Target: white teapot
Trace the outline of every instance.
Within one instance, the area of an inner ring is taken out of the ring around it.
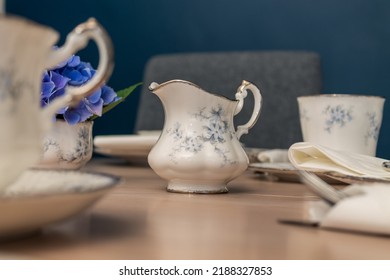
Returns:
[[[247,156],[238,139],[249,130],[256,122],[260,113],[262,97],[258,88],[250,82],[243,81],[236,94],[236,100],[231,100],[227,98],[206,92],[191,82],[180,80],[173,80],[161,84],[153,83],[148,88],[159,97],[164,107],[165,117],[164,127],[159,139],[148,155],[148,163],[159,176],[168,180],[167,190],[172,192],[195,193],[220,193],[227,192],[227,183],[239,175],[247,169],[249,161]],[[247,89],[254,94],[254,108],[250,119],[245,125],[239,126],[235,131],[233,121],[234,116],[240,112],[244,103],[244,99],[247,95]]]
[[[77,26],[67,37],[65,44],[56,50],[52,46],[57,42],[59,34],[50,28],[16,16],[0,15],[0,22],[0,152],[0,191],[12,183],[23,171],[37,162],[42,152],[43,135],[50,127],[55,113],[62,107],[73,104],[77,104],[82,98],[95,91],[111,75],[113,67],[113,50],[111,41],[105,30],[93,18]],[[55,66],[64,61],[79,50],[85,47],[90,39],[96,41],[99,51],[100,59],[97,71],[93,78],[86,84],[80,87],[68,87],[63,97],[57,99],[48,106],[42,109],[40,102],[40,93],[43,71]]]

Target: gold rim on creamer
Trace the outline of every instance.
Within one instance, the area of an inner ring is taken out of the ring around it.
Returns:
[[[194,87],[200,90],[205,93],[212,95],[219,98],[225,99],[229,101],[238,102],[238,100],[229,98],[225,96],[213,93],[206,90],[205,90],[198,85],[193,83],[189,81],[178,79],[174,79],[162,83],[160,84],[154,82],[149,85],[148,88],[149,90],[153,92],[158,90],[163,87],[169,84],[176,83],[180,83],[189,85]]]

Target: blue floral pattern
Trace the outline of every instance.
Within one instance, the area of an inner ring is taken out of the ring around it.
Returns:
[[[353,108],[351,107],[347,109],[342,105],[337,105],[333,106],[329,105],[321,112],[326,115],[325,124],[325,128],[324,128],[327,132],[331,133],[333,128],[337,126],[340,128],[344,127],[354,119],[354,115]],[[365,140],[367,146],[370,139],[377,141],[378,139],[380,127],[380,121],[377,116],[376,112],[367,112],[366,115],[369,123],[369,127],[365,135]],[[305,114],[305,120],[309,120]],[[303,114],[301,113],[301,119]]]
[[[23,93],[27,91],[32,88],[31,84],[25,81],[19,81],[14,79],[15,74],[15,70],[11,68],[12,69],[0,69],[0,78],[2,82],[0,85],[0,101],[3,101],[7,99],[7,98],[11,98],[13,100],[18,100]]]
[[[201,122],[201,131],[184,129],[181,123],[177,122],[171,127],[166,129],[167,135],[171,136],[175,145],[172,151],[169,155],[171,159],[174,163],[178,163],[176,157],[178,152],[188,152],[196,154],[204,149],[207,145],[211,145],[216,154],[223,159],[223,165],[230,164],[236,164],[237,162],[230,157],[230,152],[223,148],[223,144],[228,140],[230,141],[234,136],[234,131],[229,129],[228,120],[228,115],[220,104],[216,107],[208,108],[206,107],[202,108],[197,112],[191,115]]]
[[[300,119],[307,121],[311,120],[310,119],[308,115],[308,111],[306,109],[302,108],[300,108],[300,113],[299,111]]]
[[[377,116],[375,112],[368,112],[367,115],[369,122],[369,128],[365,136],[366,140],[366,144],[368,144],[369,139],[372,139],[376,141],[378,140],[379,132],[380,128],[380,124]]]
[[[49,137],[45,139],[43,147],[44,152],[48,151],[50,147],[54,148],[56,152],[58,160],[61,162],[67,162],[78,163],[84,160],[89,157],[89,153],[91,152],[92,141],[92,137],[87,127],[81,127],[78,133],[78,137],[76,146],[73,151],[69,153],[65,153],[61,148],[59,143],[54,139]]]
[[[325,121],[325,130],[330,133],[335,126],[342,127],[346,125],[348,123],[352,121],[353,117],[353,112],[352,108],[346,109],[343,105],[339,105],[333,106],[328,105],[322,113],[326,115],[327,117]]]

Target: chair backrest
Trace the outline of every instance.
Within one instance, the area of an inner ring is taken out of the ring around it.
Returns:
[[[135,127],[136,131],[143,130],[157,130],[163,128],[164,116],[162,104],[155,95],[149,92],[148,87],[151,82],[161,83],[173,79],[179,79],[191,81],[205,90],[234,99],[235,92],[243,80],[248,80],[260,88],[263,98],[263,105],[259,120],[249,133],[240,139],[247,147],[274,148],[287,148],[292,144],[302,140],[297,101],[297,96],[321,93],[322,85],[320,58],[318,54],[311,52],[289,51],[258,51],[256,52],[226,52],[204,53],[188,53],[153,56],[146,65],[144,75],[144,83],[140,99]],[[248,95],[243,109],[235,118],[233,122],[237,125],[246,123],[252,111],[253,100]]]

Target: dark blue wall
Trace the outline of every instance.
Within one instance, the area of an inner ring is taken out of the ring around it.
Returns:
[[[390,149],[385,147],[390,141],[390,123],[388,119],[390,107],[390,1],[386,0],[204,0],[109,0],[68,0],[64,1],[42,0],[38,1],[24,0],[7,0],[7,12],[28,17],[38,22],[51,26],[60,32],[63,40],[65,36],[74,26],[92,16],[96,17],[106,28],[111,35],[115,46],[116,56],[116,67],[109,84],[115,89],[119,89],[142,80],[143,67],[148,58],[154,54],[193,51],[246,50],[309,50],[319,52],[322,57],[325,93],[355,93],[387,96],[384,118],[378,149],[378,155],[390,159]],[[94,128],[95,134],[126,134],[132,132],[134,123],[139,91],[123,104],[97,121]],[[82,59],[94,62],[96,50],[93,46],[90,50],[81,52]]]

